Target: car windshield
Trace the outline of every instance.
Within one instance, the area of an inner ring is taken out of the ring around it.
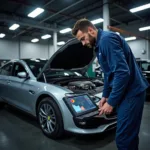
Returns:
[[[34,59],[24,59],[24,60],[29,67],[32,72],[33,73],[35,77],[37,77],[46,63],[47,61],[48,60]],[[51,71],[53,70],[50,71],[49,69],[44,72],[46,78],[50,78],[48,77],[52,78],[67,77],[80,77],[83,76],[79,73],[74,71],[63,71],[65,70],[61,71],[60,70],[58,71],[55,70]]]
[[[39,59],[23,59],[29,67],[32,72],[36,78],[41,71],[45,64],[46,64],[47,60]]]
[[[144,61],[143,61],[141,65],[142,72],[143,71],[150,71],[150,62]]]
[[[51,77],[49,78],[53,78],[66,77],[81,77],[83,76],[79,73],[75,71],[67,71],[61,70],[63,71],[58,70],[60,71],[53,70],[49,71],[49,70],[45,72],[45,77],[47,78]]]

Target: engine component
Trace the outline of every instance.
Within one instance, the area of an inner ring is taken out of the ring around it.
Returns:
[[[68,88],[73,90],[78,89],[88,90],[95,89],[96,88],[95,84],[94,84],[90,81],[74,81],[76,82],[71,82],[68,84]]]
[[[105,84],[103,82],[97,79],[93,80],[95,81],[91,81],[97,86],[103,86]]]

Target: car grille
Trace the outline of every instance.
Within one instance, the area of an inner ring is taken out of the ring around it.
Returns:
[[[85,124],[81,124],[82,121],[77,121],[79,120],[74,119],[74,121],[77,127],[85,129],[91,129],[99,127],[101,125],[106,125],[112,123],[116,121],[116,118],[112,119],[108,119],[101,117],[94,117],[88,120],[82,122],[85,122]]]
[[[115,112],[112,113],[108,115],[105,115],[107,119],[116,118],[117,117],[117,113]]]

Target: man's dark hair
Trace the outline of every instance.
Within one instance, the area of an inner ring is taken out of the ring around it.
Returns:
[[[72,35],[75,36],[76,36],[78,31],[81,30],[83,32],[87,32],[88,31],[88,27],[92,27],[93,29],[97,29],[96,28],[88,19],[84,18],[79,20],[75,23],[75,24],[72,30]]]

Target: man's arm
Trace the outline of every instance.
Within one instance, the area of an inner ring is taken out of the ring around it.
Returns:
[[[108,98],[110,94],[111,89],[110,89],[107,79],[107,77],[104,73],[104,86],[103,93],[102,97]]]
[[[113,34],[111,34],[105,37],[101,40],[101,48],[103,53],[107,59],[108,64],[111,72],[114,73],[113,84],[112,90],[110,94],[107,103],[108,101],[108,104],[114,107],[121,101],[119,100],[121,100],[126,88],[129,81],[130,75],[130,71],[127,63],[125,57],[123,50],[121,46],[120,40],[118,36]]]

